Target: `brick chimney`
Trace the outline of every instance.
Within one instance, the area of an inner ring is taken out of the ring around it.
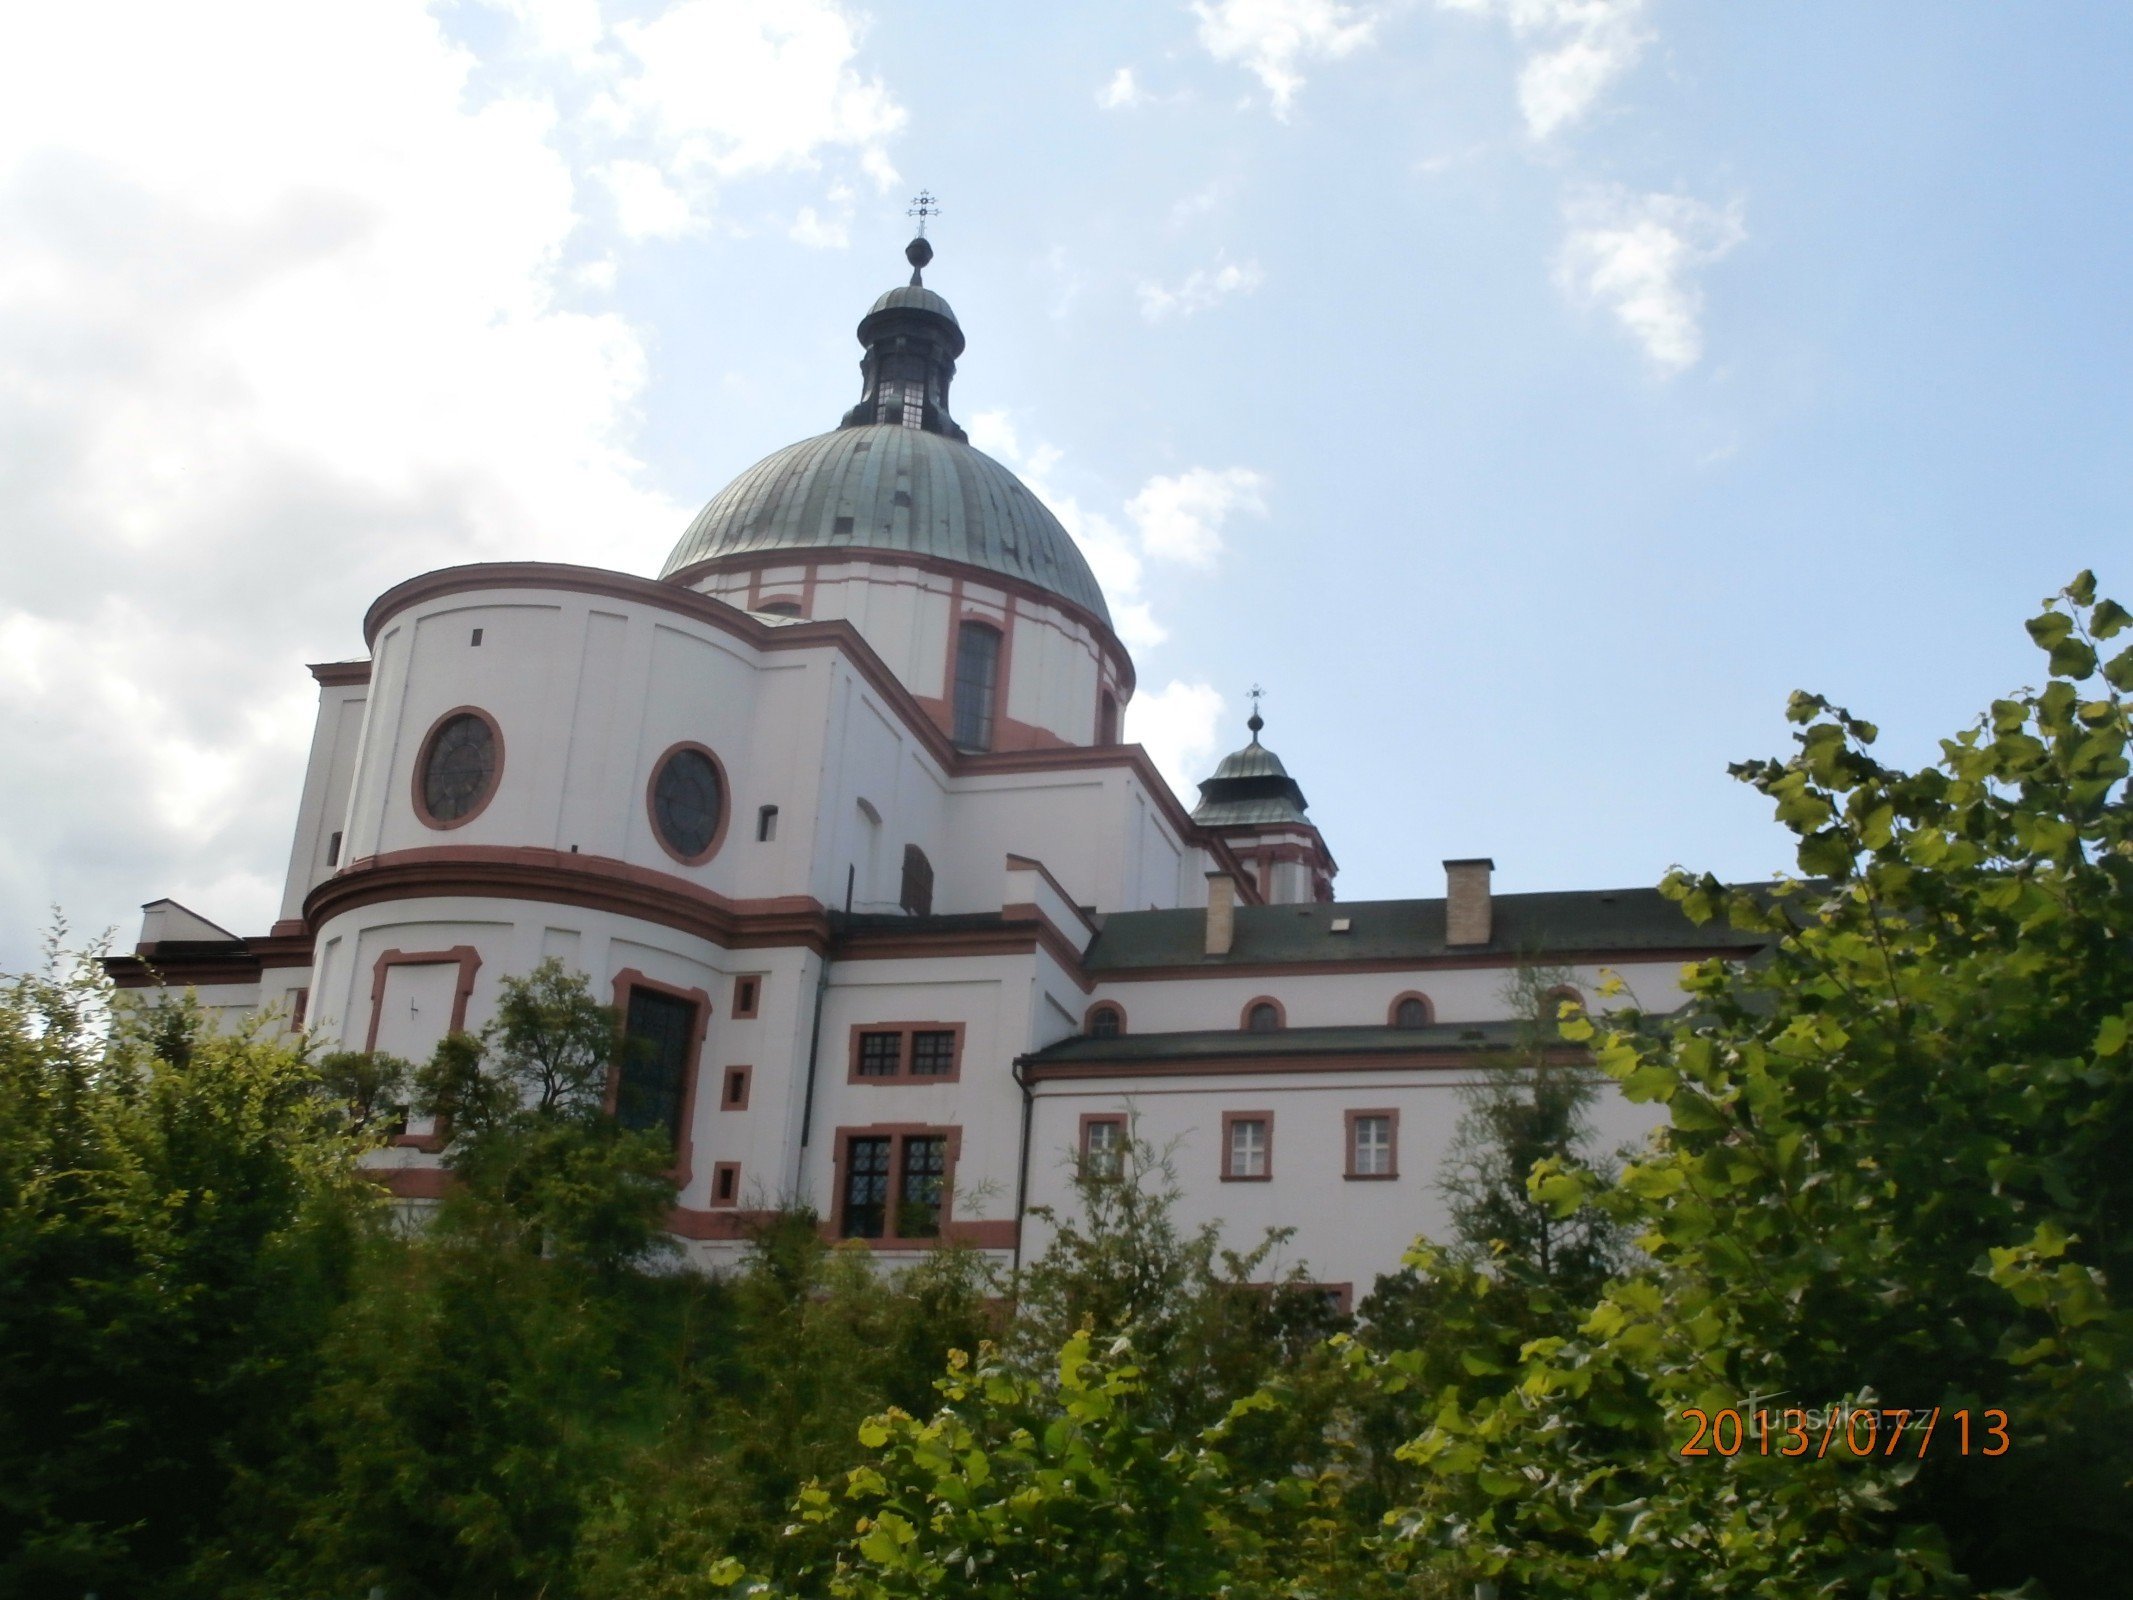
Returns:
[[[1472,946],[1489,944],[1492,931],[1490,878],[1494,862],[1488,858],[1447,859],[1443,864],[1447,875],[1447,944],[1451,946]]]
[[[1226,873],[1212,870],[1206,874],[1208,889],[1205,935],[1205,954],[1209,956],[1228,955],[1233,945],[1236,889],[1233,879]]]

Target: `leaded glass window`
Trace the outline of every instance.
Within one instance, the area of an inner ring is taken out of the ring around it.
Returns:
[[[956,1034],[951,1030],[928,1030],[913,1033],[911,1074],[917,1077],[952,1075],[956,1064]]]
[[[1427,1001],[1418,997],[1410,996],[1399,1001],[1394,1018],[1394,1026],[1403,1029],[1417,1029],[1428,1026],[1431,1020]]]
[[[431,735],[423,760],[421,787],[424,805],[432,822],[450,824],[468,817],[486,801],[497,777],[498,751],[494,729],[486,718],[471,712],[459,712],[446,719]]]
[[[662,1131],[670,1142],[678,1144],[696,1012],[693,1002],[641,987],[630,991],[625,1026],[625,1046],[617,1084],[616,1118],[625,1128]]]
[[[705,752],[687,745],[672,751],[662,763],[654,780],[652,803],[653,822],[666,848],[680,858],[691,859],[703,856],[717,839],[723,808],[723,797],[716,765]]]
[[[842,1218],[844,1237],[881,1238],[885,1231],[890,1171],[891,1140],[885,1136],[852,1137],[847,1143]]]
[[[896,1232],[901,1238],[924,1238],[938,1236],[945,1185],[947,1139],[940,1135],[911,1135],[902,1141],[902,1168]]]
[[[981,622],[964,622],[959,629],[954,688],[953,742],[961,749],[985,752],[993,747],[994,715],[1001,636],[997,630]]]
[[[902,1035],[898,1032],[861,1032],[859,1044],[858,1075],[862,1077],[894,1078],[898,1073],[901,1065]]]

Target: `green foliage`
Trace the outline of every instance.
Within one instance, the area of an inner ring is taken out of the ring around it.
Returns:
[[[381,1052],[331,1052],[320,1057],[313,1068],[324,1100],[342,1116],[349,1132],[359,1135],[379,1133],[397,1121],[404,1112],[414,1081],[414,1068],[403,1059]]]
[[[615,1009],[595,1003],[584,978],[550,959],[525,978],[504,978],[495,1018],[480,1036],[449,1035],[417,1077],[417,1107],[447,1131],[446,1165],[459,1181],[443,1206],[447,1225],[462,1233],[480,1233],[539,1255],[572,1259],[611,1273],[672,1248],[662,1226],[675,1198],[672,1149],[660,1135],[624,1129],[605,1113],[603,1100],[623,1042]]]
[[[1293,1229],[1269,1229],[1254,1247],[1242,1253],[1223,1247],[1219,1223],[1185,1232],[1174,1218],[1181,1192],[1168,1151],[1157,1151],[1134,1133],[1124,1141],[1116,1173],[1075,1170],[1076,1216],[1036,1207],[1031,1214],[1052,1230],[1045,1251],[1024,1269],[1011,1348],[1025,1364],[1044,1364],[1085,1326],[1132,1340],[1150,1405],[1174,1429],[1189,1430],[1208,1425],[1265,1376],[1323,1340],[1339,1324],[1298,1263],[1272,1286],[1264,1278]]]
[[[2002,700],[1917,773],[1874,759],[1876,729],[1816,696],[1794,696],[1795,754],[1738,767],[1797,836],[1800,866],[1821,880],[1753,895],[1676,874],[1667,888],[1693,915],[1771,931],[1771,955],[1743,970],[1711,962],[1691,970],[1692,1007],[1680,1018],[1566,1023],[1631,1097],[1667,1107],[1666,1136],[1604,1193],[1569,1172],[1542,1177],[1536,1193],[1567,1208],[1598,1197],[1649,1253],[1650,1269],[1609,1287],[1573,1336],[1533,1340],[1504,1371],[1441,1387],[1410,1454],[1429,1479],[1401,1520],[1402,1535],[1524,1595],[1929,1594],[1976,1588],[2070,1595],[2113,1591],[2133,1554],[2127,1487],[2133,1479],[2133,1318],[2122,1299],[2133,1252],[2133,1096],[2124,1053],[2133,998],[2133,845],[2125,796],[2133,651],[2101,649],[2126,623],[2085,575],[2028,627],[2050,659],[2047,686]],[[1944,1412],[1934,1448],[1870,1458],[1682,1457],[1684,1408],[1816,1407],[1845,1398]],[[1947,1415],[1962,1407],[2006,1410],[2013,1447],[1998,1460],[1958,1455]],[[1490,1321],[1488,1299],[1453,1280],[1442,1296],[1469,1323]]]
[[[1568,970],[1527,965],[1517,968],[1501,996],[1519,1029],[1515,1047],[1479,1062],[1480,1084],[1464,1092],[1465,1108],[1437,1178],[1459,1242],[1472,1257],[1515,1279],[1550,1290],[1570,1305],[1587,1304],[1624,1258],[1621,1231],[1599,1206],[1585,1204],[1568,1211],[1535,1195],[1528,1181],[1539,1164],[1549,1172],[1605,1169],[1591,1154],[1590,1108],[1607,1081],[1558,1037],[1558,990],[1571,979]]]
[[[183,1574],[229,1513],[233,1485],[281,1448],[283,1421],[315,1379],[314,1351],[342,1291],[343,1260],[374,1199],[353,1166],[361,1146],[329,1111],[300,1055],[257,1036],[222,1036],[181,996],[113,1014],[113,993],[91,955],[68,965],[54,940],[47,973],[12,979],[0,993],[0,1591],[15,1596],[183,1592]]]

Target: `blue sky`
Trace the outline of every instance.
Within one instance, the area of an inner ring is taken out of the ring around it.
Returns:
[[[313,704],[302,662],[356,656],[368,600],[405,575],[462,560],[536,556],[653,572],[697,505],[757,457],[831,424],[856,395],[856,317],[901,272],[908,197],[923,184],[945,200],[928,281],[954,301],[969,337],[955,407],[977,441],[1022,471],[1085,542],[1135,652],[1143,695],[1127,724],[1183,782],[1242,739],[1245,689],[1266,685],[1267,739],[1306,787],[1351,899],[1441,892],[1440,858],[1490,853],[1506,890],[1649,883],[1672,862],[1748,878],[1788,866],[1782,838],[1725,763],[1783,749],[1785,693],[1812,687],[1879,721],[1894,758],[1917,761],[1994,695],[2037,676],[2020,620],[2083,565],[2129,595],[2133,12],[1998,4],[1690,6],[1655,0],[1244,0],[1026,8],[772,0],[212,3],[70,8],[12,17],[0,59],[0,542],[0,969],[27,963],[48,905],[130,942],[138,902],[166,893],[243,932],[272,920]]]

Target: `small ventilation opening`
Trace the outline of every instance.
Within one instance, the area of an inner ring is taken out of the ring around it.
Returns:
[[[725,1101],[730,1106],[738,1106],[744,1103],[747,1097],[747,1076],[745,1070],[737,1068],[728,1071]]]
[[[777,837],[778,808],[776,805],[765,805],[760,808],[758,816],[757,837],[759,842],[771,842]]]
[[[478,648],[483,642],[484,629],[480,627],[474,627],[471,632],[470,645]]]
[[[721,1164],[716,1172],[716,1199],[730,1203],[736,1196],[738,1176],[738,1166]]]
[[[328,854],[328,866],[337,866],[339,861],[342,847],[343,833],[337,830],[330,835]]]
[[[836,517],[833,522],[833,537],[850,537],[854,530],[854,517],[847,515]]]

